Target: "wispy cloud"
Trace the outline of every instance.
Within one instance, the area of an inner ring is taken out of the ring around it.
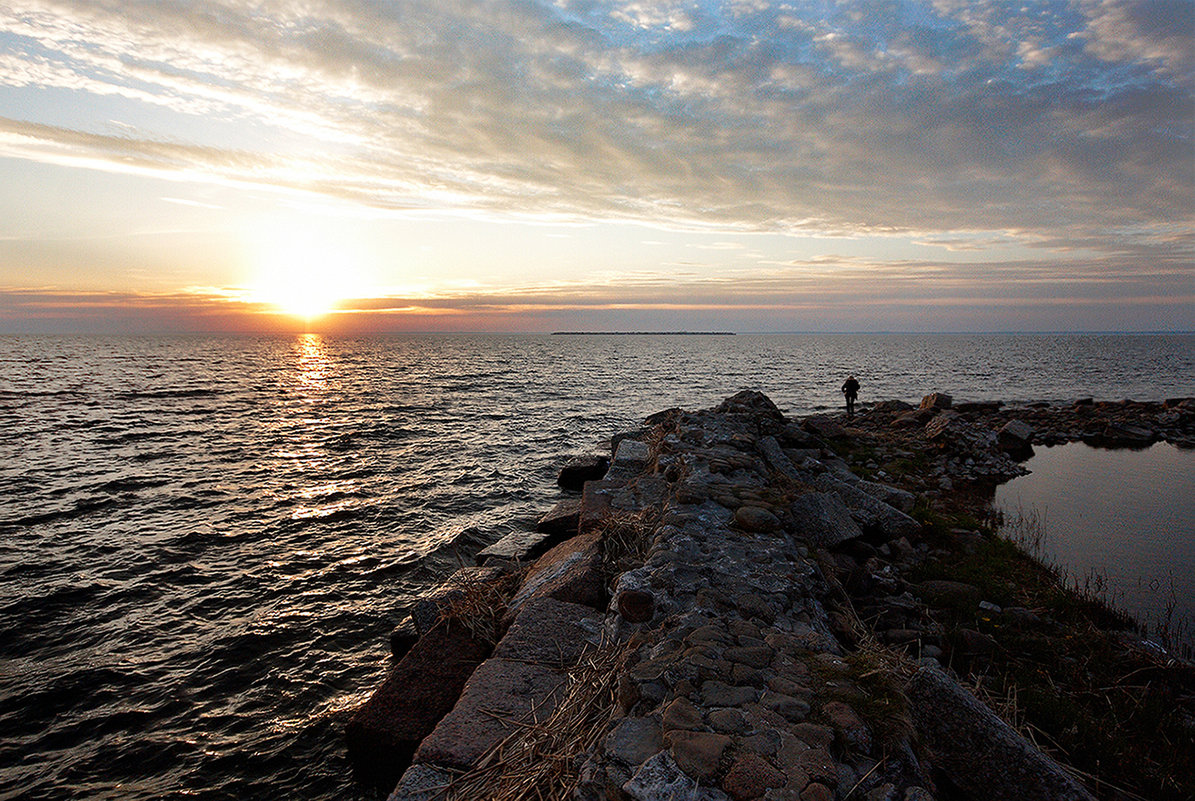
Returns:
[[[1117,242],[1140,237],[1156,243],[1158,227],[1190,226],[1195,199],[1190,4],[1153,0],[1010,3],[1006,2],[676,3],[511,0],[507,2],[338,0],[168,3],[122,0],[9,0],[0,14],[0,83],[31,92],[60,91],[109,110],[118,130],[54,119],[32,108],[0,110],[0,155],[324,195],[382,209],[442,209],[497,216],[515,213],[561,219],[615,219],[781,231],[1019,231],[1029,238]]]

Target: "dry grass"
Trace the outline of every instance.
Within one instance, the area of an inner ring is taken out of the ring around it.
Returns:
[[[517,575],[508,575],[495,580],[469,576],[461,581],[447,599],[440,611],[439,621],[462,626],[477,640],[494,646],[505,631],[504,621],[507,615],[507,603],[517,581]]]
[[[643,564],[662,515],[662,510],[653,505],[636,512],[619,512],[612,515],[600,524],[603,561],[603,570],[608,582],[615,581],[620,574]]]
[[[588,652],[577,666],[569,671],[557,705],[548,715],[534,715],[531,721],[506,720],[513,728],[510,735],[483,757],[476,769],[455,775],[445,789],[447,801],[562,801],[572,798],[580,779],[580,762],[606,732],[616,707],[617,679],[629,649],[626,644],[609,644]]]

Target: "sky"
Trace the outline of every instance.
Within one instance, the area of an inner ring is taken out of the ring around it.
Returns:
[[[1195,0],[764,2],[603,2],[599,0],[0,0],[0,332],[725,330],[730,331],[1191,331],[1195,324]]]

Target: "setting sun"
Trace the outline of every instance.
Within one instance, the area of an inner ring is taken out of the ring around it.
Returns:
[[[367,282],[363,274],[362,262],[355,246],[323,232],[308,230],[297,224],[272,228],[261,235],[255,258],[257,271],[251,286],[251,299],[274,307],[280,312],[309,320],[334,312],[343,300],[368,294]]]

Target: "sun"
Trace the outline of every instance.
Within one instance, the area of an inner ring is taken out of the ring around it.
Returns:
[[[300,225],[273,226],[259,232],[255,272],[250,291],[252,300],[265,304],[282,313],[310,321],[337,311],[344,300],[368,295],[361,261],[352,242],[345,238]]]

